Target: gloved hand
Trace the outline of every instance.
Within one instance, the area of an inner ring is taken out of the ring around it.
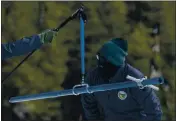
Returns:
[[[57,34],[58,33],[52,30],[45,30],[45,31],[39,34],[38,34],[40,38],[40,41],[43,43],[51,43],[53,39]]]

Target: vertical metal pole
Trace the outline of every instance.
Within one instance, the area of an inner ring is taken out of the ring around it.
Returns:
[[[84,23],[81,13],[80,15],[80,45],[81,51],[80,49],[81,53],[81,71],[82,79],[82,83],[84,83],[85,71],[85,47],[84,32]]]

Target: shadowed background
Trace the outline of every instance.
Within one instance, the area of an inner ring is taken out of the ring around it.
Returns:
[[[135,67],[142,71],[149,78],[159,76],[164,76],[166,83],[160,87],[160,91],[157,93],[160,98],[164,115],[162,119],[165,120],[175,120],[175,36],[175,2],[123,2],[119,1],[107,2],[64,2],[66,1],[39,2],[35,1],[31,2],[7,2],[3,1],[1,5],[1,32],[2,30],[1,42],[3,43],[17,40],[25,36],[30,36],[41,32],[46,29],[53,28],[57,26],[69,16],[82,4],[86,7],[85,11],[89,20],[85,26],[86,60],[86,70],[87,70],[96,65],[96,60],[95,55],[97,51],[103,43],[115,37],[121,37],[127,39],[129,44],[129,51],[128,62]],[[80,96],[71,96],[59,98],[34,101],[14,104],[10,104],[8,101],[10,97],[28,94],[32,94],[50,91],[61,90],[71,88],[76,84],[80,83],[81,80],[80,57],[79,20],[72,21],[59,31],[57,38],[50,44],[42,46],[41,49],[36,52],[13,74],[1,88],[2,95],[1,99],[2,111],[2,120],[7,121],[74,121],[81,121],[82,113],[82,109],[80,100]],[[26,56],[19,56],[2,62],[2,79]],[[157,23],[160,27],[159,35],[155,36],[152,33],[152,27]]]

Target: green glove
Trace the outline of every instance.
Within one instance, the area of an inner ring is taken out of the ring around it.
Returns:
[[[53,39],[57,34],[57,32],[50,30],[45,30],[45,31],[39,34],[40,40],[42,43],[51,43]]]

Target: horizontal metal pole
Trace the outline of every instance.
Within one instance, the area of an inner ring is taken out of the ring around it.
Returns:
[[[80,94],[97,92],[111,90],[120,89],[124,88],[137,87],[137,83],[132,81],[128,81],[124,82],[118,83],[105,84],[93,86],[87,87],[89,86],[85,86],[83,87],[70,89],[66,90],[50,92],[37,94],[32,95],[20,96],[10,98],[9,102],[12,103],[22,102],[27,101],[43,99],[52,98],[60,97],[65,96],[73,95],[77,94],[78,95]],[[164,79],[161,77],[156,77],[158,78],[147,79],[142,82],[143,87],[144,86],[148,85],[152,85],[153,83],[153,85],[162,84],[164,83]]]

